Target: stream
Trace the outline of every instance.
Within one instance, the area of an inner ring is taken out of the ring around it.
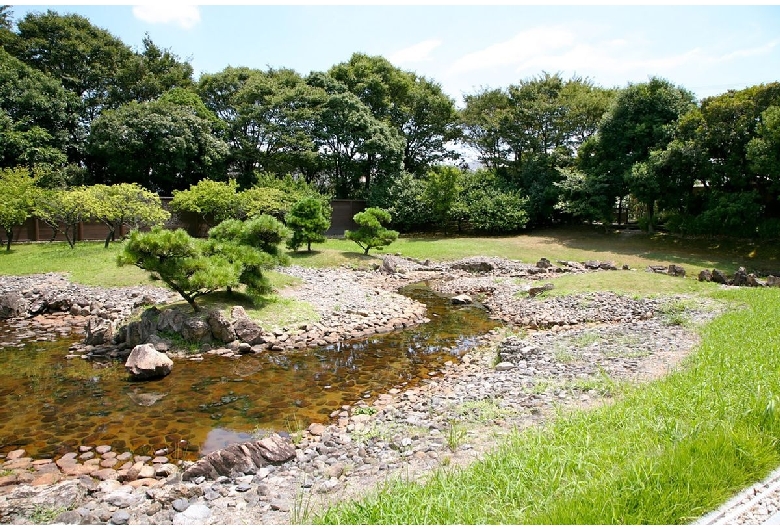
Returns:
[[[402,288],[401,293],[427,305],[430,322],[410,329],[313,349],[272,352],[234,357],[206,356],[201,360],[175,359],[172,373],[162,380],[142,382],[130,381],[122,362],[66,359],[67,349],[78,337],[50,342],[27,342],[21,347],[0,347],[0,454],[23,447],[32,458],[47,458],[77,450],[80,445],[111,445],[114,451],[145,455],[165,447],[176,458],[193,460],[206,453],[269,431],[297,431],[314,422],[328,423],[330,414],[342,405],[371,399],[392,388],[415,384],[449,361],[456,362],[463,353],[475,345],[476,339],[497,325],[484,309],[474,306],[456,306],[421,283]],[[17,332],[0,320],[0,344]]]

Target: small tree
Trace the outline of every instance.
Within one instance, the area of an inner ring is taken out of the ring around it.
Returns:
[[[387,229],[382,225],[391,222],[391,215],[385,210],[378,208],[369,208],[357,214],[352,218],[359,227],[357,231],[345,231],[345,238],[355,242],[364,250],[364,254],[368,255],[370,249],[375,248],[381,250],[384,246],[388,245],[397,239],[399,234],[397,231]]]
[[[55,238],[61,226],[65,227],[63,232],[70,247],[74,249],[77,236],[78,225],[91,217],[91,213],[95,207],[95,199],[86,187],[78,187],[67,190],[61,189],[42,189],[37,192],[33,209],[34,215],[53,229],[54,233],[51,240]]]
[[[209,242],[193,238],[181,229],[172,231],[154,227],[150,232],[134,231],[130,233],[122,252],[117,259],[118,266],[132,264],[150,272],[152,279],[161,280],[169,287],[178,293],[188,302],[195,312],[201,311],[196,298],[226,287],[231,288],[239,285],[242,271],[242,263],[237,259],[233,261],[224,256],[205,251]]]
[[[227,182],[218,182],[207,179],[203,179],[196,184],[190,186],[188,190],[178,191],[173,192],[173,199],[170,204],[170,208],[175,212],[191,212],[199,215],[206,226],[211,227],[216,225],[225,220],[238,217],[241,203],[238,193],[238,185],[234,179]]]
[[[270,284],[262,272],[276,266],[289,263],[289,257],[280,250],[279,245],[290,233],[281,222],[268,215],[262,215],[243,221],[231,219],[224,221],[209,231],[209,238],[205,245],[206,252],[210,255],[222,256],[232,263],[239,263],[241,267],[240,283],[246,285],[249,296],[264,294],[270,291]]]
[[[311,253],[311,243],[324,243],[326,239],[323,234],[330,226],[330,219],[325,214],[322,201],[314,197],[307,197],[299,201],[295,204],[285,218],[287,226],[293,231],[292,237],[288,240],[286,244],[288,248],[296,251],[303,243],[307,244],[307,251]]]
[[[105,241],[105,248],[109,247],[109,242],[115,239],[116,230],[125,224],[129,224],[134,230],[162,224],[170,217],[169,213],[162,208],[159,196],[136,184],[121,183],[110,186],[100,184],[89,187],[88,191],[93,200],[90,201],[91,217],[102,222],[108,227],[109,231]]]
[[[0,225],[5,231],[7,240],[6,249],[9,252],[13,238],[13,229],[24,224],[33,212],[34,198],[36,190],[35,179],[26,168],[18,167],[16,168],[5,168],[0,171]]]

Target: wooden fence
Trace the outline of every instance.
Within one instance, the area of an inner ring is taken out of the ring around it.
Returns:
[[[331,204],[332,208],[331,226],[325,234],[332,237],[342,237],[346,229],[353,230],[357,228],[352,218],[357,213],[366,208],[365,200],[332,200]],[[65,241],[63,226],[55,236],[53,228],[33,216],[27,220],[23,226],[14,231],[14,242],[49,241]],[[164,227],[170,229],[183,228],[191,235],[200,237],[204,236],[207,228],[201,221],[199,217],[193,214],[178,214],[172,213],[171,217]],[[105,224],[98,222],[82,222],[77,225],[76,241],[105,240],[109,233],[108,228]],[[129,232],[129,228],[123,225],[115,236],[119,239]],[[164,208],[168,209],[171,198],[161,198],[162,204]]]

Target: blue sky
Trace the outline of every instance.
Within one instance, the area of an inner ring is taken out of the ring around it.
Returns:
[[[585,77],[604,87],[623,86],[630,82],[644,82],[651,76],[661,76],[688,89],[701,98],[780,79],[780,5],[728,6],[690,6],[572,5],[566,6],[502,5],[484,6],[462,5],[272,5],[194,6],[159,2],[155,5],[13,5],[13,18],[20,19],[28,12],[52,9],[60,13],[79,13],[137,49],[147,31],[155,43],[192,62],[196,75],[218,72],[227,66],[288,67],[302,73],[325,70],[359,52],[386,57],[397,66],[434,80],[461,106],[463,94],[475,93],[482,87],[499,88],[546,72]]]

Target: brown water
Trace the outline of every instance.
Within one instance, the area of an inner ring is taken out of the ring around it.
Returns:
[[[122,363],[65,359],[65,352],[74,339],[52,342],[32,342],[20,348],[0,348],[0,453],[23,447],[32,457],[43,458],[75,450],[81,445],[110,445],[116,450],[144,454],[166,447],[178,457],[193,459],[202,454],[251,437],[254,431],[295,431],[314,422],[328,423],[330,413],[344,404],[371,398],[395,386],[414,384],[450,359],[454,361],[475,343],[475,338],[495,326],[482,308],[453,306],[444,298],[420,284],[404,288],[403,293],[426,304],[431,322],[412,329],[326,347],[301,351],[272,352],[229,358],[208,355],[201,361],[175,359],[172,374],[160,381],[130,382]],[[13,332],[0,321],[0,344]]]

